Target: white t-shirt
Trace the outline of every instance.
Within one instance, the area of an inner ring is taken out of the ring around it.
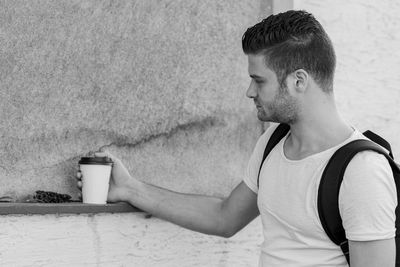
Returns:
[[[277,125],[273,125],[260,137],[249,161],[244,181],[247,186],[258,195],[258,206],[260,213],[263,227],[264,241],[262,245],[259,266],[265,267],[274,266],[297,267],[308,266],[348,266],[345,258],[340,248],[331,241],[324,231],[320,222],[317,209],[317,193],[322,173],[329,159],[338,148],[351,141],[357,139],[365,138],[359,131],[355,130],[349,139],[338,145],[322,152],[312,155],[300,160],[289,160],[284,154],[283,145],[288,135],[281,140],[270,153],[264,163],[260,174],[259,189],[257,185],[257,178],[260,165],[266,144]],[[339,208],[347,238],[354,241],[365,241],[387,239],[395,237],[395,209],[397,205],[396,189],[391,169],[387,160],[384,156],[372,151],[364,151],[357,154],[350,162],[345,172],[339,195]]]

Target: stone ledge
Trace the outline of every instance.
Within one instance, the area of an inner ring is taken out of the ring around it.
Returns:
[[[79,214],[84,213],[88,214],[99,213],[113,213],[136,212],[142,212],[138,208],[134,207],[129,204],[124,202],[108,204],[100,205],[102,204],[86,204],[79,202],[71,202],[69,203],[0,203],[0,215],[4,215],[23,214],[27,215],[32,214]]]

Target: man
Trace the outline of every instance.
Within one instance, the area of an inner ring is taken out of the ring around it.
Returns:
[[[144,183],[132,177],[119,159],[106,152],[97,153],[97,156],[110,156],[115,162],[107,201],[125,201],[156,216],[195,231],[227,237],[234,235],[261,213],[264,239],[261,250],[260,266],[348,266],[341,250],[326,235],[319,220],[317,209],[317,191],[322,172],[332,154],[343,145],[353,140],[363,138],[362,134],[342,120],[336,109],[333,91],[333,83],[335,64],[335,54],[330,40],[320,24],[311,14],[303,11],[290,11],[276,15],[272,15],[247,30],[242,39],[243,49],[248,58],[248,72],[252,79],[246,95],[255,101],[259,120],[290,124],[290,131],[270,153],[262,167],[258,187],[257,179],[264,148],[277,125],[271,126],[260,138],[249,161],[247,173],[243,180],[226,199],[177,193]],[[339,195],[340,212],[349,242],[351,267],[394,266],[395,256],[395,210],[397,203],[395,187],[390,166],[384,157],[374,152],[366,151],[357,154],[347,167]]]

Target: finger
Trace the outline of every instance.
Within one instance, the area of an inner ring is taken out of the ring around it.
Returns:
[[[94,153],[96,157],[109,157],[110,153],[109,153],[106,151],[98,151],[100,152],[96,152]]]
[[[78,181],[77,183],[77,187],[80,189],[82,189],[82,181]]]
[[[78,194],[78,199],[81,200],[82,200],[82,193],[80,191]]]
[[[76,177],[79,181],[82,177],[82,175],[81,171],[78,171],[76,175]]]
[[[101,151],[103,152],[95,152],[95,156],[98,157],[106,157],[110,158],[113,162],[116,162],[117,159],[110,153],[106,151]]]

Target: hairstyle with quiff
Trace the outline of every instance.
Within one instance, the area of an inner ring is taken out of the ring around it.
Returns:
[[[245,54],[264,54],[267,67],[275,71],[281,86],[285,85],[285,80],[288,75],[298,69],[303,69],[309,73],[324,92],[331,92],[333,89],[333,83],[336,60],[334,49],[330,39],[319,22],[315,19],[313,15],[305,11],[297,11],[292,10],[285,12],[270,16],[246,30],[242,38],[242,47]]]

